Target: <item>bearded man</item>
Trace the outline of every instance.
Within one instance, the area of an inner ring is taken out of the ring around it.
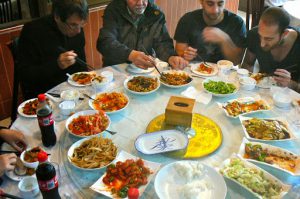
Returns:
[[[275,74],[274,78],[279,86],[289,87],[299,92],[300,90],[299,84],[300,76],[300,39],[299,32],[295,29],[289,26],[290,19],[288,13],[282,9],[277,7],[271,7],[266,9],[262,15],[259,22],[258,27],[253,28],[249,33],[247,38],[248,42],[248,47],[243,66],[249,70],[252,70],[255,60],[257,59],[260,68],[260,72],[270,74]]]
[[[205,61],[216,62],[222,59],[226,59],[238,64],[240,63],[246,44],[246,28],[242,18],[224,9],[225,0],[199,0],[203,8],[185,14],[180,20],[177,26],[174,38],[176,40],[176,44],[175,48],[178,54],[188,61],[194,60],[199,61],[202,57]]]
[[[153,0],[114,0],[106,7],[103,18],[103,26],[100,31],[97,43],[97,49],[103,56],[104,66],[108,66],[127,62],[135,64],[138,68],[146,69],[149,67],[153,67],[155,63],[153,57],[155,55],[160,59],[167,62],[176,69],[182,69],[189,64],[182,58],[176,55],[173,44],[173,41],[170,37],[165,24],[166,24],[165,17],[161,10],[154,4]]]

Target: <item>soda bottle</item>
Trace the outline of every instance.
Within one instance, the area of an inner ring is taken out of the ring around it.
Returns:
[[[40,191],[41,191],[43,198],[44,199],[61,199],[61,198],[58,191],[58,179],[56,173],[55,167],[49,162],[46,160],[48,160],[48,156],[46,152],[42,151],[37,154],[38,158],[39,164],[36,171],[36,175]]]
[[[51,107],[47,103],[45,94],[39,94],[38,97],[38,103],[39,101],[37,108],[37,115],[38,121],[42,136],[42,140],[43,144],[45,147],[54,146],[56,143],[56,135],[54,129],[54,120],[53,120]]]

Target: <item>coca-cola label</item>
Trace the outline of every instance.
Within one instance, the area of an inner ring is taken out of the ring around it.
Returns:
[[[40,126],[48,126],[53,124],[54,122],[52,115],[51,113],[50,115],[49,115],[45,117],[38,117],[38,121]]]
[[[57,187],[58,187],[58,180],[56,175],[55,177],[54,177],[51,179],[47,181],[44,181],[38,180],[39,187],[41,191],[49,191]]]

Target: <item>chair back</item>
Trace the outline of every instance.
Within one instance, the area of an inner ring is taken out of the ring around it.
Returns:
[[[12,2],[12,0],[0,0],[0,24],[9,22],[14,20],[21,19],[22,17],[21,11],[21,7],[20,0],[16,0],[15,2]],[[16,3],[17,9],[18,10],[14,10],[13,7],[13,3]]]
[[[264,10],[264,0],[247,0],[246,18],[246,26],[247,30],[249,30],[255,26],[257,26],[259,22],[260,17],[262,14]],[[251,27],[250,24],[250,20],[251,22]]]

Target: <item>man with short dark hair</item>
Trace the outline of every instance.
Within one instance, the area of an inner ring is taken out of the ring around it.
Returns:
[[[275,74],[274,78],[279,86],[286,86],[300,92],[299,84],[297,83],[300,79],[300,39],[299,32],[289,26],[290,19],[287,12],[282,9],[277,7],[270,7],[264,11],[260,19],[258,27],[253,28],[249,33],[247,38],[248,42],[248,49],[242,66],[252,71],[255,60],[257,59],[261,72],[269,74]]]
[[[21,84],[23,89],[23,95],[25,99],[36,97],[40,93],[46,92],[48,90],[67,79],[66,73],[73,73],[87,70],[86,66],[77,64],[75,59],[76,57],[85,60],[85,50],[84,52],[85,40],[84,33],[82,28],[86,23],[88,15],[88,6],[86,0],[54,0],[53,3],[52,14],[50,15],[25,24],[22,30],[19,42],[19,54],[18,58]]]
[[[194,60],[201,61],[202,57],[205,61],[216,62],[222,59],[226,59],[238,64],[240,63],[245,47],[246,29],[245,24],[242,19],[242,18],[224,9],[225,0],[199,0],[203,8],[185,14],[180,20],[177,26],[174,38],[176,40],[176,44],[175,48],[178,54],[185,58],[186,60],[190,61]]]
[[[160,59],[167,62],[175,68],[180,69],[186,67],[188,63],[185,60],[178,56],[174,50],[173,41],[170,37],[165,24],[166,23],[164,15],[154,3],[153,0],[114,0],[106,7],[103,19],[103,26],[100,31],[97,46],[98,51],[103,55],[104,66],[108,66],[128,62],[135,64],[138,68],[146,69],[149,67],[153,67],[155,63],[153,57],[155,55]]]

